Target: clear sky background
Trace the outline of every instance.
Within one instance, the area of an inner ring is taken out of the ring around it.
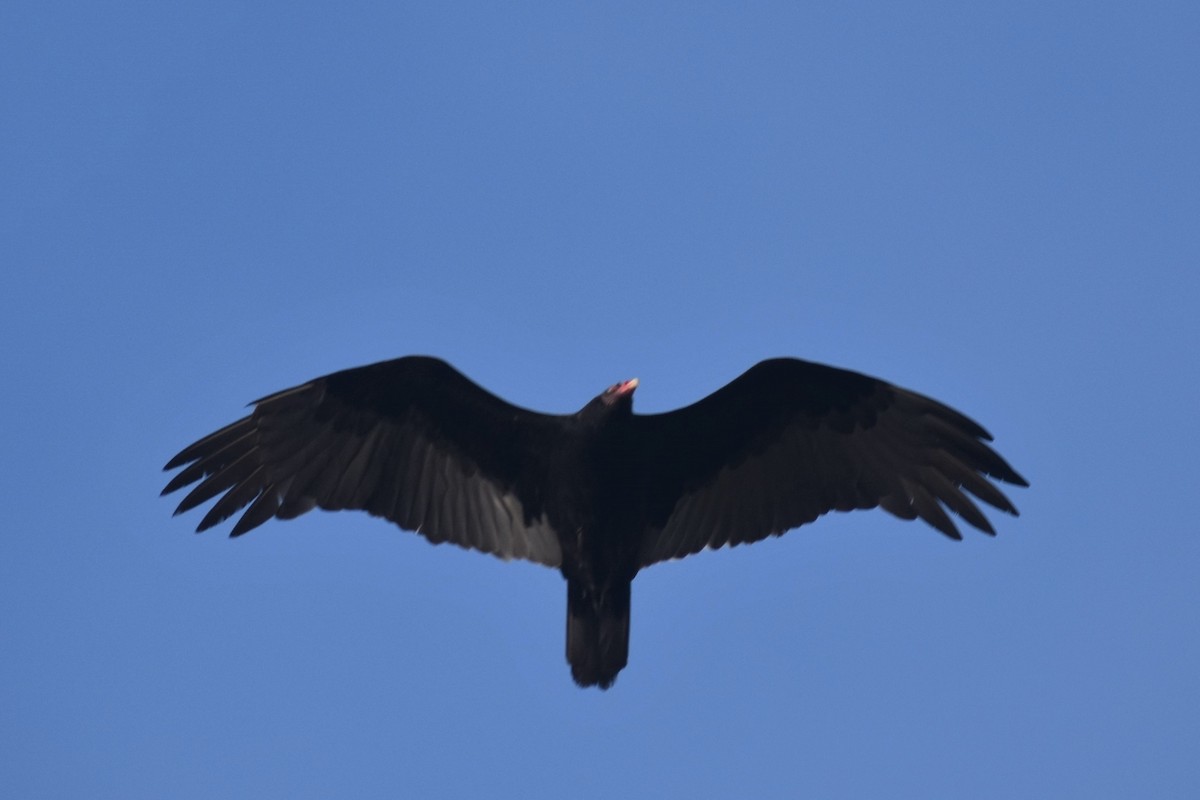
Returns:
[[[0,786],[9,798],[414,797],[1185,797],[1200,793],[1200,529],[1200,423],[1200,4],[1178,3],[337,3],[9,3],[0,9]],[[1033,488],[1010,492],[1023,516],[992,515],[999,537],[971,533],[960,544],[880,512],[833,515],[780,539],[652,567],[635,581],[631,662],[610,692],[577,689],[564,662],[565,585],[556,571],[439,546],[362,514],[312,514],[230,542],[224,529],[193,537],[200,513],[172,519],[160,466],[182,446],[243,414],[246,401],[340,368],[411,353],[438,354],[509,401],[546,411],[571,412],[614,381],[639,376],[638,410],[659,412],[699,399],[765,356],[793,355],[857,369],[934,396],[978,418]]]

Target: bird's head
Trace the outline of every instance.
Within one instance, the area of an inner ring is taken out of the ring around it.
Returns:
[[[606,405],[613,406],[623,404],[631,406],[633,393],[637,387],[639,382],[637,378],[633,378],[613,385],[604,391],[598,398]]]
[[[628,415],[632,413],[632,403],[633,393],[638,384],[638,379],[635,378],[612,385],[586,405],[580,412],[580,416],[597,419],[607,418],[614,414],[621,414]]]

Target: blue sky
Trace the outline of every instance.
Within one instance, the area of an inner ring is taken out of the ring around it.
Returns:
[[[1200,791],[1197,470],[1200,322],[1200,13],[1194,3],[490,4],[217,3],[6,3],[0,13],[0,334],[3,514],[0,552],[0,783],[10,797],[873,797],[1186,796]],[[609,693],[576,689],[563,658],[565,586],[555,571],[430,544],[365,515],[314,513],[231,542],[218,531],[192,536],[199,513],[172,520],[159,467],[182,446],[241,415],[246,401],[336,369],[410,353],[438,354],[513,403],[571,412],[614,381],[639,376],[637,409],[656,412],[697,400],[765,356],[792,355],[858,369],[931,395],[978,418],[1033,488],[1011,492],[1021,518],[992,517],[1001,535],[955,542],[879,512],[831,516],[780,539],[650,568],[635,581],[630,664]]]

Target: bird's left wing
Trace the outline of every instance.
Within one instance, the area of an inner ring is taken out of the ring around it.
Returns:
[[[962,538],[943,505],[977,528],[993,534],[991,526],[967,493],[1013,515],[1017,510],[986,477],[1024,486],[1025,480],[983,441],[992,438],[975,422],[939,402],[862,374],[793,359],[775,359],[760,363],[711,396],[675,412],[633,417],[647,496],[648,533],[641,544],[640,566],[712,548],[760,540],[810,522],[829,511],[881,507],[902,519],[922,519],[949,537]]]
[[[230,535],[241,535],[271,518],[291,519],[315,507],[328,510],[360,509],[417,532],[434,543],[449,542],[506,558],[522,558],[554,567],[561,563],[561,549],[541,506],[542,458],[553,446],[561,423],[558,418],[518,408],[485,391],[441,360],[413,356],[337,372],[259,400],[250,415],[190,445],[168,462],[165,469],[185,468],[166,485],[163,495],[200,481],[178,506],[177,515],[222,494],[199,524],[198,532],[217,524],[249,505]]]

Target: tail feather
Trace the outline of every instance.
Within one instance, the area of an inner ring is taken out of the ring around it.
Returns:
[[[627,581],[599,588],[585,587],[578,581],[569,580],[566,653],[575,682],[584,687],[597,685],[602,689],[610,688],[619,671],[627,665],[629,633],[631,584]]]

